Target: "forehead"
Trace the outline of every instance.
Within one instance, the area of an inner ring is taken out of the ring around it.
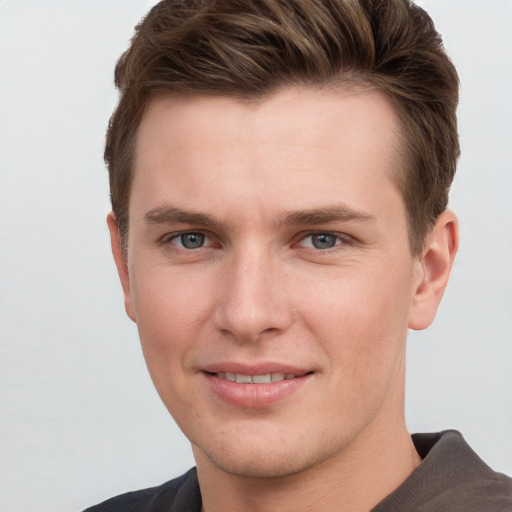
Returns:
[[[357,194],[383,186],[378,180],[393,181],[389,177],[397,172],[400,123],[391,103],[380,92],[353,88],[347,91],[337,91],[298,87],[280,91],[256,102],[224,97],[193,96],[163,97],[153,101],[142,121],[137,134],[134,183],[132,189],[138,191],[155,206],[166,201],[180,199],[202,199],[206,205],[212,202],[211,193],[218,194],[222,201],[244,198],[250,199],[259,194],[276,203],[281,201],[285,209],[287,198],[298,196],[304,203],[309,201],[308,189],[319,195],[332,194],[332,187],[352,188]]]
[[[164,96],[158,97],[151,101],[138,129],[136,145],[137,154],[144,150],[144,138],[151,130],[151,136],[155,136],[155,132],[164,130],[175,137],[187,138],[202,135],[197,131],[206,124],[206,129],[217,128],[208,135],[212,137],[219,136],[231,128],[241,137],[244,132],[239,132],[242,127],[251,132],[251,137],[262,133],[278,141],[283,137],[293,136],[301,139],[322,138],[327,145],[338,133],[319,130],[327,121],[339,127],[345,137],[350,136],[357,138],[363,129],[365,136],[378,136],[386,130],[391,136],[389,140],[390,145],[394,145],[393,137],[399,132],[400,122],[393,106],[386,96],[377,89],[355,85],[340,86],[336,88],[301,87],[297,86],[278,90],[272,94],[258,98],[239,98],[227,96],[211,96],[196,94]],[[351,126],[350,130],[345,130],[347,123]],[[173,116],[176,122],[171,123]]]

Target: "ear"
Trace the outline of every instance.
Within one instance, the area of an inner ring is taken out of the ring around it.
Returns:
[[[107,215],[107,223],[110,234],[112,251],[124,294],[125,308],[127,314],[132,321],[136,322],[136,317],[134,311],[131,292],[130,279],[127,260],[122,248],[121,238],[116,218],[112,211]]]
[[[419,330],[427,328],[433,321],[447,285],[455,256],[457,252],[459,240],[458,221],[453,211],[446,210],[439,217],[432,231],[427,235],[422,253],[418,260],[418,264],[420,268],[418,285],[414,292],[409,320],[409,328]]]

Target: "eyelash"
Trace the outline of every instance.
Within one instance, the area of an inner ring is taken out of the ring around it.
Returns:
[[[322,253],[340,250],[347,246],[353,245],[354,241],[353,238],[345,234],[327,231],[316,231],[299,234],[297,242],[292,245],[301,246],[309,250]],[[195,235],[203,238],[203,243],[206,239],[212,243],[213,238],[207,234],[201,231],[182,231],[166,235],[159,240],[159,243],[163,245],[175,245],[177,249],[182,251],[191,252],[201,249],[207,249],[211,248],[211,245],[203,245],[193,248],[184,247],[183,242],[183,237],[187,235]],[[316,236],[335,237],[334,246],[330,247],[319,248],[314,246],[314,242],[312,240],[310,246],[301,245],[309,238],[310,239]],[[173,242],[181,239],[181,245],[173,244]]]
[[[353,244],[353,239],[347,235],[334,232],[326,231],[314,231],[316,232],[311,232],[301,235],[298,244],[302,243],[308,239],[312,239],[315,236],[319,237],[323,236],[328,237],[334,237],[334,245],[330,247],[319,248],[314,246],[314,242],[311,240],[311,246],[306,248],[319,252],[329,252],[343,249],[345,245],[346,246]]]
[[[158,241],[163,245],[176,245],[178,248],[178,250],[189,251],[193,251],[199,249],[209,248],[209,246],[202,245],[196,248],[188,248],[183,246],[182,242],[181,245],[173,244],[171,243],[187,235],[196,235],[203,238],[205,240],[212,240],[212,238],[206,234],[200,231],[182,231],[180,232],[174,233],[166,235]]]

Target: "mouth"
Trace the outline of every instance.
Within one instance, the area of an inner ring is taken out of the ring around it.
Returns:
[[[219,372],[215,373],[209,373],[220,379],[224,379],[231,382],[235,382],[241,384],[266,384],[299,378],[312,373],[313,372],[306,372],[301,374],[276,372],[263,374],[251,375],[239,373]]]
[[[209,384],[210,389],[216,397],[222,401],[244,409],[255,409],[269,407],[291,396],[308,383],[315,372],[298,370],[291,368],[280,368],[280,370],[267,368],[255,368],[251,370],[239,368],[223,368],[208,368],[203,374]]]

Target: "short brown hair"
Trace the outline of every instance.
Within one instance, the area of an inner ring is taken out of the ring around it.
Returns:
[[[124,248],[128,234],[128,206],[133,173],[135,140],[138,127],[151,100],[164,94],[184,94],[193,93],[258,99],[289,85],[323,86],[348,82],[378,88],[389,98],[401,118],[403,146],[402,171],[397,173],[397,182],[406,203],[411,251],[416,255],[421,251],[425,237],[447,205],[449,188],[454,176],[459,150],[456,117],[458,97],[458,78],[455,68],[444,51],[441,39],[428,15],[408,0],[164,0],[153,7],[137,27],[129,49],[120,57],[115,70],[115,83],[120,92],[119,103],[110,120],[106,138],[105,157],[109,172],[112,207],[118,223]]]

